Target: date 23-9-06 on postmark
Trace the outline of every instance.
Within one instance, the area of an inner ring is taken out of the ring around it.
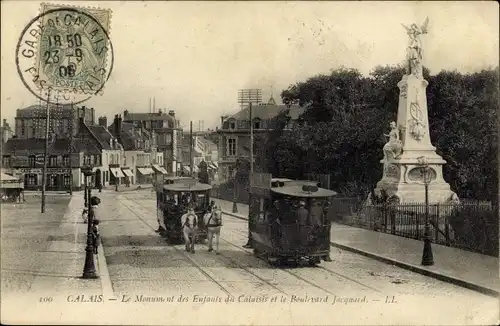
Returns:
[[[95,95],[102,94],[102,90],[112,71],[114,58],[112,44],[109,37],[111,12],[105,9],[71,7],[51,4],[42,4],[41,14],[31,20],[21,34],[16,51],[16,62],[19,74],[23,82],[32,94],[44,101],[63,103],[80,103]]]

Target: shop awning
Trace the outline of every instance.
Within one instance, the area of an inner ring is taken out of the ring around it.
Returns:
[[[24,188],[24,183],[12,176],[3,173],[2,172],[0,176],[1,182],[1,189],[15,189]]]
[[[218,168],[214,162],[209,162],[208,167],[214,170],[217,170]]]
[[[190,166],[183,166],[184,171],[188,172],[190,173],[191,171]],[[195,165],[193,165],[193,172],[199,172],[199,168]]]
[[[127,176],[130,177],[134,177],[134,175],[130,169],[126,168],[127,169],[122,169],[123,173]]]
[[[153,173],[155,172],[152,169],[148,168],[137,168],[142,175],[149,175]]]
[[[158,165],[152,165],[153,169],[157,171],[158,173],[165,174],[165,175],[169,173],[162,167]]]
[[[111,173],[116,177],[119,178],[125,177],[125,176],[119,168],[110,168]]]

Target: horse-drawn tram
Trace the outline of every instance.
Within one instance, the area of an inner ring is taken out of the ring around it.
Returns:
[[[331,197],[337,194],[333,191],[320,187],[318,182],[271,178],[270,174],[254,174],[251,182],[249,216],[254,254],[272,264],[280,264],[289,262],[298,263],[306,262],[312,265],[320,264],[321,259],[329,261],[330,243],[330,222],[328,218],[328,211]]]
[[[189,208],[193,208],[198,218],[197,228],[198,226],[197,239],[204,241],[208,234],[203,222],[203,216],[206,212],[210,204],[210,191],[212,188],[210,185],[201,183],[193,178],[179,177],[172,177],[164,179],[163,186],[157,188],[157,203],[159,230],[160,235],[167,238],[168,243],[179,243],[182,239],[182,234],[181,216],[186,213]]]

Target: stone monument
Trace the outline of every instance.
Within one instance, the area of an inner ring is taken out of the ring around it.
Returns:
[[[383,148],[384,158],[381,162],[384,166],[382,179],[378,183],[375,192],[379,196],[382,190],[386,191],[391,200],[402,203],[419,202],[424,202],[425,194],[421,161],[424,156],[429,165],[431,176],[431,181],[429,185],[429,203],[441,203],[457,199],[456,194],[451,190],[449,185],[443,178],[443,165],[447,163],[436,153],[436,149],[431,143],[429,129],[426,90],[428,83],[423,77],[422,61],[423,57],[422,45],[420,36],[427,33],[428,18],[421,27],[413,24],[409,27],[403,25],[407,31],[409,38],[409,44],[407,48],[406,67],[406,73],[398,84],[400,91],[397,122],[390,122],[390,133],[386,135],[389,139]]]

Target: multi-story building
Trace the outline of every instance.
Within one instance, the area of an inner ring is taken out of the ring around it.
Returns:
[[[94,125],[94,121],[95,113],[94,109],[83,106],[72,109],[70,105],[49,105],[49,133],[59,138],[68,138],[72,130],[74,135],[78,132],[79,122],[81,118],[86,125]],[[17,110],[15,120],[15,134],[18,139],[45,138],[46,130],[46,114],[47,110],[46,106],[33,105],[26,108]]]
[[[6,119],[3,119],[2,125],[0,127],[0,144],[4,144],[9,139],[13,137],[14,133],[10,125],[7,121]]]
[[[198,173],[200,164],[203,160],[207,165],[212,181],[217,173],[218,164],[217,166],[218,154],[217,145],[208,139],[205,139],[206,135],[198,133],[193,133],[192,140],[193,152],[192,150],[193,169],[193,173]],[[189,134],[183,136],[182,145],[182,162],[183,174],[188,176],[191,172],[190,161],[191,160],[190,149],[191,143]]]
[[[300,115],[304,112],[304,108],[296,105],[289,106],[283,105],[277,105],[272,95],[267,104],[252,105],[252,121],[250,121],[249,110],[247,106],[230,117],[221,117],[221,127],[216,130],[219,135],[218,150],[219,157],[218,161],[219,167],[219,180],[221,183],[230,179],[234,176],[236,163],[237,159],[250,160],[250,123],[253,124],[254,135],[265,136],[276,127],[276,122],[275,118],[284,110],[288,110],[288,114],[290,121],[286,128],[291,128],[297,121]],[[254,145],[254,154],[256,148]]]
[[[180,128],[180,123],[175,116],[175,111],[172,110],[166,113],[160,109],[157,113],[132,113],[126,110],[123,115],[123,122],[132,124],[137,128],[141,128],[151,134],[155,134],[156,139],[157,151],[163,153],[163,163],[162,165],[169,174],[176,174],[178,165],[177,163],[180,162],[180,151],[182,135],[182,128]]]
[[[95,174],[91,181],[94,186],[101,184],[105,187],[109,180],[109,155],[118,155],[122,151],[116,139],[100,126],[93,125],[93,120],[84,114],[75,121],[74,114],[85,110],[73,110],[68,106],[61,108],[57,108],[58,112],[50,112],[50,116],[55,122],[49,126],[53,128],[47,151],[47,175],[46,190],[68,190],[72,182],[73,189],[80,189],[84,184],[84,177],[81,170],[83,166],[91,165]],[[15,137],[8,140],[4,147],[2,161],[3,165],[10,168],[13,175],[23,180],[27,189],[41,189],[42,185],[45,145],[45,138],[38,133],[38,124],[40,119],[34,115],[36,108],[31,107],[26,110],[17,110],[21,117],[16,117],[16,127],[19,125],[21,137]],[[23,126],[29,126],[32,130],[26,129],[22,130]],[[65,128],[60,127],[60,121],[67,122],[62,124]]]
[[[168,174],[159,164],[164,163],[163,155],[158,155],[156,144],[156,137],[141,126],[133,123],[123,122],[121,115],[115,115],[113,123],[109,126],[108,130],[117,138],[119,143],[123,146],[122,164],[126,182],[143,184],[152,182],[155,177],[155,173]]]

